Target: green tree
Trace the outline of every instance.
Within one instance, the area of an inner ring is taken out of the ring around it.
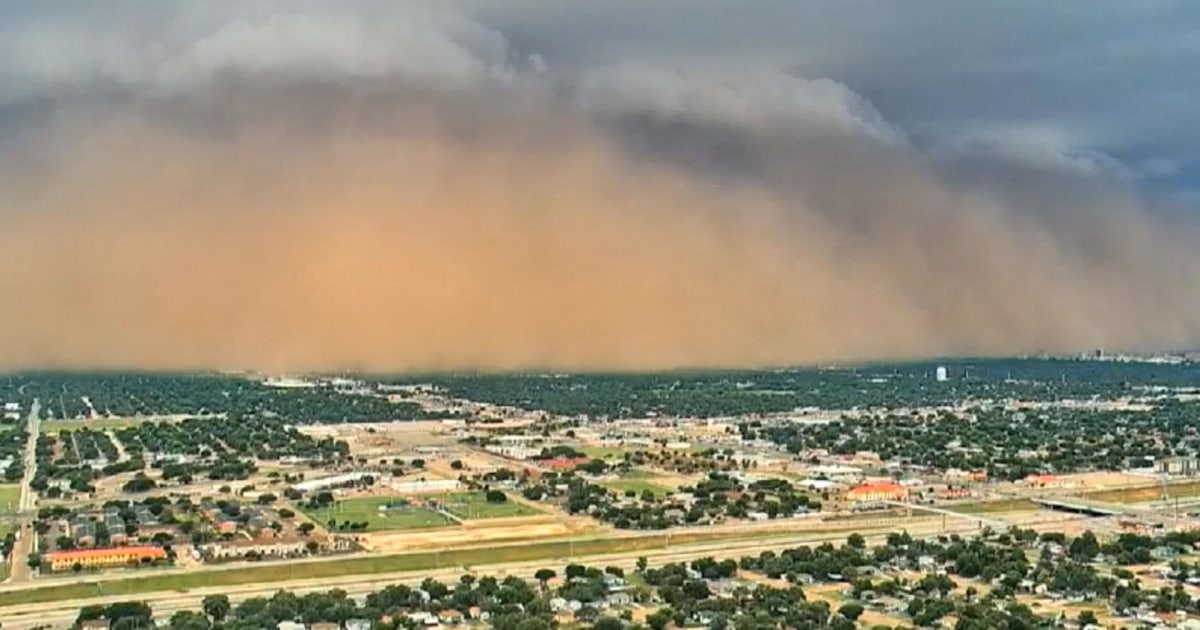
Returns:
[[[860,604],[856,602],[849,602],[844,604],[838,609],[838,613],[842,616],[851,621],[856,621],[861,616],[864,611],[864,607]]]
[[[593,630],[625,630],[626,624],[616,617],[605,616],[596,620],[593,626]]]
[[[202,608],[205,614],[215,621],[219,622],[225,619],[231,609],[229,598],[224,594],[205,596],[202,601]]]
[[[674,615],[674,611],[669,607],[663,607],[646,617],[646,623],[650,630],[664,630],[671,621]]]
[[[545,590],[548,582],[556,576],[556,572],[554,570],[547,568],[537,569],[534,576],[540,584],[543,590]]]

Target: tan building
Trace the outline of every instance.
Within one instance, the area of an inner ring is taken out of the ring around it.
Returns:
[[[244,558],[248,556],[257,556],[263,558],[283,558],[304,555],[307,551],[306,540],[293,539],[289,540],[268,538],[270,539],[239,540],[206,544],[198,548],[202,555],[211,561],[217,561]]]

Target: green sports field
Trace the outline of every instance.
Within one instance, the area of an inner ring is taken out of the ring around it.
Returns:
[[[653,482],[658,476],[651,472],[640,470],[632,470],[622,474],[618,479],[604,482],[601,484],[610,489],[623,493],[631,490],[639,494],[648,491],[655,495],[662,495],[668,492],[666,488]]]
[[[20,486],[16,484],[0,484],[0,515],[13,513],[17,511],[20,498]]]
[[[300,508],[303,513],[316,523],[326,527],[329,519],[334,519],[339,523],[347,521],[352,523],[367,522],[367,529],[358,531],[380,531],[433,528],[454,525],[453,521],[447,517],[427,508],[409,505],[399,505],[398,499],[386,497],[365,497],[338,501],[328,508],[313,510]]]
[[[541,512],[527,505],[510,500],[502,503],[488,503],[483,492],[466,492],[449,494],[438,498],[446,511],[463,520],[528,516],[540,514]]]

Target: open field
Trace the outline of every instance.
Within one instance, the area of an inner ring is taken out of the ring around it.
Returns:
[[[645,470],[632,470],[620,475],[619,479],[603,482],[601,485],[617,491],[623,492],[631,490],[639,494],[647,490],[656,495],[666,494],[670,488],[678,486],[678,483],[671,483],[677,481]]]
[[[612,447],[606,446],[583,446],[577,450],[592,458],[607,459],[623,459],[625,452],[631,452],[630,448],[616,446]]]
[[[1009,512],[1038,510],[1042,507],[1028,499],[1007,499],[1003,500],[974,502],[970,503],[940,505],[937,506],[948,511],[965,514],[987,514]]]
[[[660,495],[668,493],[666,489],[647,480],[622,478],[618,480],[603,482],[603,486],[620,492],[633,491],[639,494],[648,491],[655,495]]]
[[[488,543],[492,544],[555,540],[578,535],[583,531],[562,520],[549,516],[536,516],[511,519],[486,519],[464,520],[461,526],[414,530],[405,530],[370,533],[360,537],[360,543],[365,549],[380,553],[404,553],[423,550]]]
[[[20,497],[20,486],[16,484],[0,484],[0,515],[13,513],[17,511]]]
[[[339,522],[348,521],[354,523],[363,522],[367,523],[366,529],[361,531],[382,531],[431,528],[448,526],[454,523],[445,516],[427,508],[409,505],[399,505],[383,510],[379,509],[396,502],[396,498],[382,497],[363,497],[336,501],[330,508],[315,510],[300,508],[303,513],[316,523],[325,525],[332,519]]]
[[[489,503],[482,492],[455,493],[438,498],[447,512],[463,520],[516,517],[537,515],[542,513],[530,506],[510,500],[502,503]]]
[[[1139,487],[1090,492],[1079,494],[1082,498],[1115,503],[1143,503],[1163,499],[1164,487],[1158,484]],[[1165,489],[1168,498],[1188,498],[1200,496],[1200,481],[1189,481],[1181,483],[1168,484]]]

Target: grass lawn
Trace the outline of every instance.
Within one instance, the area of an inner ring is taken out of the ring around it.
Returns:
[[[365,497],[338,501],[328,508],[317,510],[300,509],[307,516],[315,522],[324,526],[331,519],[336,519],[339,523],[344,521],[368,523],[365,531],[379,531],[432,528],[453,525],[452,521],[443,515],[423,507],[397,505],[381,512],[380,507],[394,503],[398,499],[386,497]]]
[[[579,451],[592,458],[607,459],[622,459],[625,453],[631,449],[623,447],[588,446],[578,448]]]
[[[1036,510],[1041,509],[1040,505],[1028,499],[1006,499],[1002,500],[937,506],[949,511],[965,514],[981,514]]]
[[[17,484],[0,484],[0,514],[9,514],[16,511],[20,500],[20,486]]]
[[[632,470],[621,474],[617,480],[602,482],[603,486],[623,493],[630,490],[640,494],[644,491],[648,491],[657,496],[665,495],[668,490],[652,481],[661,478],[657,474],[643,470]]]
[[[482,492],[471,493],[467,492],[447,495],[439,499],[446,511],[461,519],[479,519],[526,516],[540,514],[541,512],[527,505],[510,500],[503,503],[489,503]]]

